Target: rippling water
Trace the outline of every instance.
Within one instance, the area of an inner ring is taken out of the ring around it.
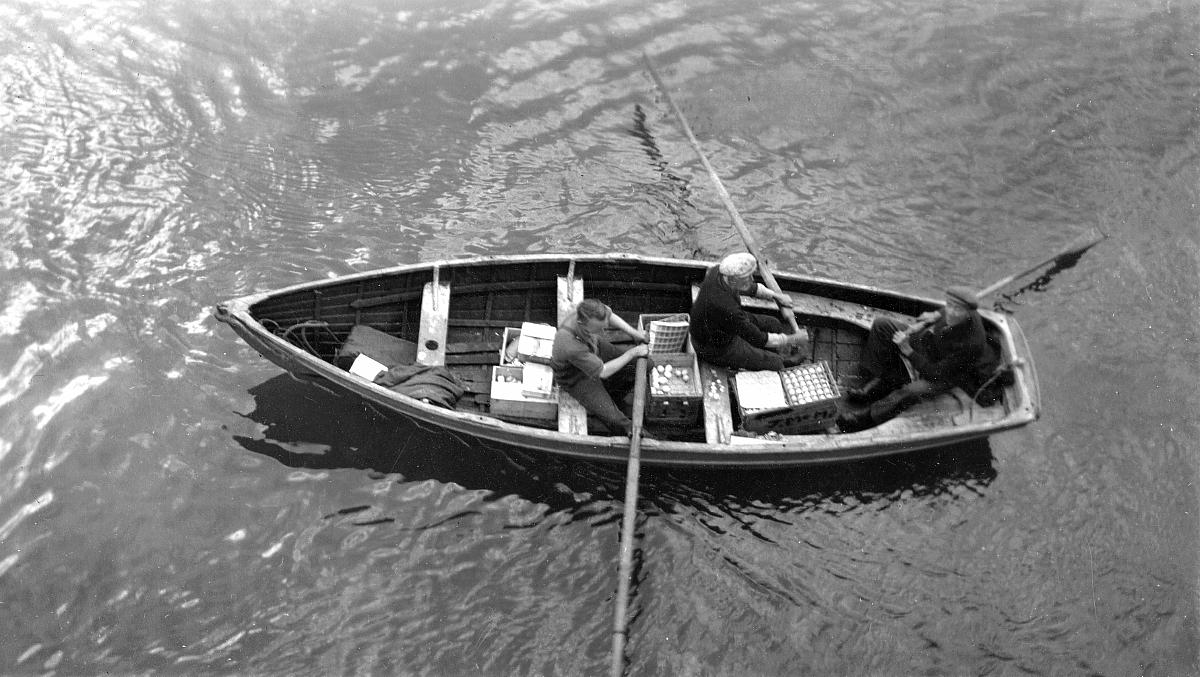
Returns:
[[[1176,675],[1197,673],[1197,476],[1198,114],[1196,2],[671,2],[93,2],[0,1],[0,673],[600,674],[608,665],[624,470],[481,448],[401,423],[278,372],[208,316],[218,299],[396,263],[484,253],[627,251],[711,258],[739,245],[713,190],[643,66],[650,52],[759,242],[779,267],[927,294],[962,281],[982,286],[1047,256],[1093,226],[1112,236],[1074,266],[999,299],[1029,333],[1041,374],[1045,414],[1035,426],[978,444],[884,462],[780,473],[645,472],[628,656],[630,675],[954,674]]]

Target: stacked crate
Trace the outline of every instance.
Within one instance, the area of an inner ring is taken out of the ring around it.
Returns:
[[[739,372],[733,380],[744,428],[750,432],[761,433],[773,431],[783,434],[801,434],[824,430],[833,423],[837,415],[837,404],[840,394],[834,376],[824,360],[784,369],[780,372],[767,371]]]
[[[648,359],[647,392],[645,415],[647,421],[660,424],[687,426],[695,424],[701,415],[703,402],[698,366],[694,355],[685,352],[689,324],[687,314],[644,314],[639,317],[639,328],[648,334],[650,355]]]
[[[558,389],[553,383],[553,371],[549,365],[555,330],[553,326],[524,322],[521,328],[505,328],[500,350],[500,365],[492,368],[490,413],[500,418],[514,422],[543,426],[556,425],[558,413]]]

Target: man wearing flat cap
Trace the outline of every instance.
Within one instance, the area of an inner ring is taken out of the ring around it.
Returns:
[[[739,252],[728,255],[708,270],[690,311],[690,334],[697,356],[709,363],[738,369],[779,371],[785,367],[799,364],[807,359],[808,333],[788,334],[779,318],[747,312],[740,307],[739,297],[743,294],[773,300],[783,307],[790,308],[794,304],[788,295],[774,292],[753,279],[758,266],[756,258],[749,253]]]
[[[972,394],[991,376],[999,362],[999,354],[988,343],[982,321],[977,312],[979,298],[969,287],[952,286],[945,289],[945,305],[941,310],[924,313],[913,326],[880,317],[873,322],[863,355],[863,374],[868,380],[863,387],[847,389],[848,402],[869,405],[865,410],[844,413],[837,421],[844,433],[860,430],[883,423],[921,399],[935,396],[958,387]],[[908,360],[917,375],[911,381],[900,355]]]

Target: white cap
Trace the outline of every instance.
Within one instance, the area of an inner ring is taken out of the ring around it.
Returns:
[[[744,252],[739,252],[730,254],[723,258],[719,266],[719,272],[724,275],[731,277],[744,277],[752,275],[757,267],[757,263],[756,259],[752,254]]]

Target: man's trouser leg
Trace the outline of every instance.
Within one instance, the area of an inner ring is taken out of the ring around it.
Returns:
[[[918,379],[894,390],[887,395],[872,404],[870,408],[870,418],[876,425],[891,419],[913,404],[922,399],[931,397],[952,389],[952,385],[940,382]]]
[[[586,378],[566,388],[567,392],[583,406],[585,410],[601,419],[613,434],[628,434],[632,426],[632,422],[616,405],[600,378]]]
[[[878,318],[873,321],[863,353],[862,366],[866,379],[879,378],[884,387],[896,388],[908,380],[908,374],[900,358],[900,352],[893,340],[894,332],[908,328],[906,324],[887,318]]]

